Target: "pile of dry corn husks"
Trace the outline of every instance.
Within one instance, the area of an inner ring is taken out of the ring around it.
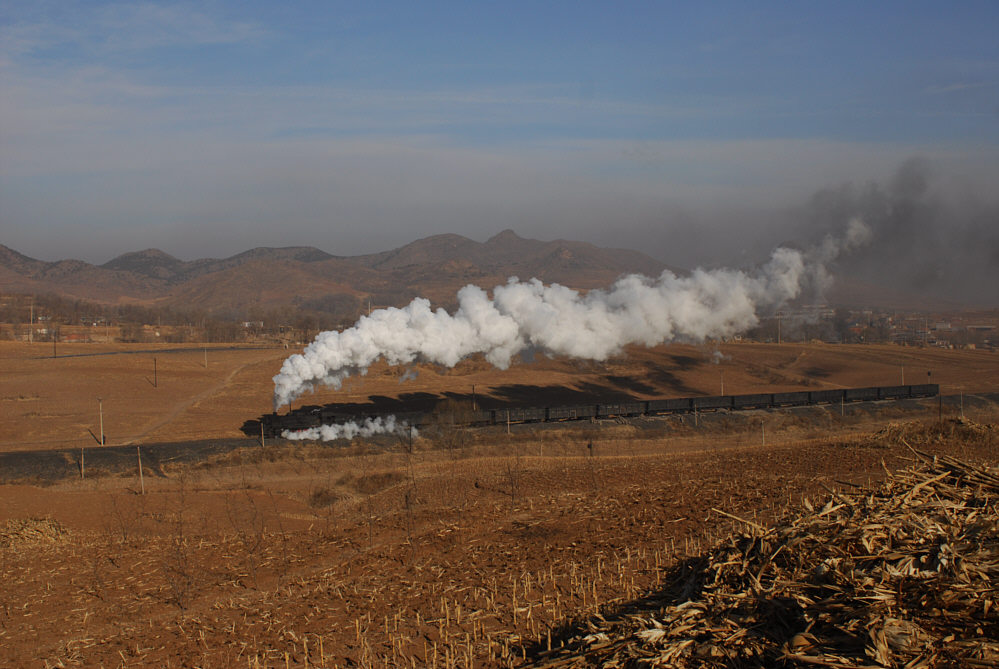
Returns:
[[[671,570],[666,588],[606,618],[592,618],[560,648],[535,654],[528,663],[540,667],[956,667],[999,667],[999,475],[948,457],[934,458],[915,450],[917,465],[889,477],[879,489],[833,495],[821,510],[806,504],[806,513],[774,529],[740,520],[745,532],[710,551]]]
[[[11,519],[0,527],[0,548],[16,547],[24,544],[42,542],[56,541],[67,535],[67,530],[56,520],[49,518],[30,518],[26,519]]]

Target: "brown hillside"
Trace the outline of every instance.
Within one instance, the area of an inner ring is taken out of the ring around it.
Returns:
[[[514,277],[524,280],[535,278],[584,290],[606,287],[623,275],[634,273],[657,277],[664,269],[681,272],[635,250],[601,248],[588,243],[563,240],[541,241],[522,237],[507,229],[482,243],[456,234],[434,235],[390,251],[354,257],[335,256],[313,247],[257,248],[223,259],[209,258],[183,261],[155,248],[127,253],[99,266],[77,260],[39,261],[0,244],[0,293],[49,294],[110,304],[135,303],[182,309],[196,308],[212,313],[295,305],[296,300],[320,299],[334,295],[354,295],[377,306],[400,305],[422,295],[441,305],[453,304],[457,290],[470,283],[489,289]],[[825,296],[830,305],[845,307],[880,307],[923,310],[958,308],[956,303],[868,284],[850,276],[839,276]]]
[[[377,305],[398,304],[422,294],[444,304],[454,299],[455,291],[470,282],[490,289],[513,275],[525,279],[534,277],[579,288],[603,287],[625,273],[659,274],[664,268],[662,263],[635,251],[601,248],[584,243],[561,240],[546,242],[522,238],[508,230],[483,243],[457,235],[436,235],[384,253],[355,257],[337,257],[313,247],[256,248],[228,258],[183,261],[157,249],[126,253],[100,266],[76,260],[38,261],[0,245],[0,293],[45,293],[111,304],[134,302],[186,309],[197,308],[211,312],[292,305],[297,300],[344,294],[368,297]]]
[[[269,308],[289,305],[297,298],[312,298],[330,294],[363,294],[364,290],[358,290],[357,285],[369,285],[376,280],[372,272],[341,259],[334,258],[307,266],[295,261],[263,258],[248,261],[224,270],[203,274],[178,285],[168,296],[163,298],[163,304],[176,304],[207,310],[236,309],[254,306]]]
[[[560,240],[546,242],[519,237],[513,230],[505,230],[482,244],[455,234],[439,235],[416,241],[393,251],[359,258],[365,265],[384,270],[419,272],[439,268],[446,268],[456,261],[462,261],[470,272],[478,271],[479,276],[517,276],[523,279],[536,278],[582,288],[589,288],[606,285],[622,274],[635,273],[656,276],[666,268],[664,264],[636,251],[600,248],[588,243]]]

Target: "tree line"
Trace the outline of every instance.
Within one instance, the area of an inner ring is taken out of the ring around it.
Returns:
[[[231,306],[211,309],[127,304],[106,304],[52,294],[0,294],[0,321],[8,338],[25,336],[32,323],[40,341],[57,336],[61,326],[113,327],[117,329],[117,340],[125,342],[142,341],[147,338],[150,327],[163,329],[162,341],[238,342],[264,337],[298,340],[310,339],[320,330],[349,328],[366,310],[368,301],[349,294],[336,294],[313,298],[295,298],[289,304],[274,308],[258,306]]]

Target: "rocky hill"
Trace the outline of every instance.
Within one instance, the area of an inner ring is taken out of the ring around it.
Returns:
[[[356,257],[335,256],[313,247],[256,248],[225,259],[180,260],[156,248],[127,253],[99,266],[77,260],[39,261],[0,244],[0,293],[50,294],[108,304],[130,303],[151,306],[204,309],[209,312],[253,307],[274,308],[335,295],[349,295],[381,305],[403,303],[421,294],[446,305],[461,287],[471,282],[489,289],[515,275],[522,279],[535,278],[583,289],[605,286],[627,273],[657,275],[667,268],[662,263],[636,251],[600,248],[591,244],[564,240],[542,241],[522,238],[509,229],[482,243],[454,234],[432,236],[386,252]]]

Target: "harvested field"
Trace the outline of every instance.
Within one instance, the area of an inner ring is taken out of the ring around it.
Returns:
[[[995,466],[997,452],[996,355],[979,352],[924,352],[949,396],[944,402],[879,404],[706,415],[695,424],[688,417],[472,431],[446,443],[430,433],[410,442],[389,437],[364,442],[255,445],[238,427],[270,408],[270,377],[287,352],[274,350],[207,350],[193,348],[158,354],[157,386],[148,379],[152,357],[141,351],[108,350],[111,355],[47,359],[2,347],[5,428],[2,464],[23,460],[27,475],[5,470],[0,495],[0,643],[4,666],[325,667],[507,666],[569,659],[588,622],[621,618],[673,582],[679,570],[723,549],[741,546],[748,526],[731,515],[769,529],[808,499],[851,495],[856,486],[879,485],[887,471],[913,466],[912,450]],[[397,370],[377,368],[342,393],[316,394],[308,402],[397,400],[407,393],[462,396],[462,386],[509,397],[614,390],[636,396],[715,390],[718,374],[712,352],[693,347],[663,347],[599,365],[544,359],[499,373],[474,360],[453,370],[421,369],[418,379],[400,385]],[[779,374],[790,388],[874,384],[897,371],[899,357],[921,353],[890,347],[769,346],[723,345],[726,392],[752,392],[767,374]],[[92,391],[100,384],[110,448],[100,448],[88,431],[98,430]],[[32,473],[30,451],[48,447],[47,474]],[[820,657],[859,658],[831,645]],[[947,383],[964,384],[964,410]],[[905,357],[906,374],[920,374],[917,362]],[[141,446],[144,476],[139,478],[136,446]]]
[[[460,452],[441,451],[418,442],[414,453],[362,444],[340,452],[313,445],[266,454],[259,449],[234,452],[206,465],[165,466],[163,476],[147,477],[143,496],[137,478],[101,478],[42,487],[1,486],[4,514],[13,519],[48,518],[66,531],[45,540],[0,547],[0,577],[7,586],[0,594],[0,641],[13,666],[366,666],[506,666],[562,659],[540,653],[571,646],[582,624],[628,612],[716,552],[745,549],[746,524],[733,515],[766,529],[803,502],[834,494],[846,498],[856,487],[880,481],[888,470],[912,465],[913,452],[891,435],[888,431],[761,445],[720,429],[710,434],[644,439],[628,424],[609,428],[603,440],[579,439],[572,430],[540,433],[502,444],[477,438]],[[997,428],[949,423],[904,425],[906,441],[925,453],[997,462]],[[770,580],[790,573],[790,563],[758,577]],[[842,508],[819,517],[825,522],[845,522]],[[775,552],[780,538],[759,531]],[[771,557],[759,541],[753,559]],[[787,558],[805,561],[804,553],[788,551]],[[737,577],[723,570],[720,584]]]

